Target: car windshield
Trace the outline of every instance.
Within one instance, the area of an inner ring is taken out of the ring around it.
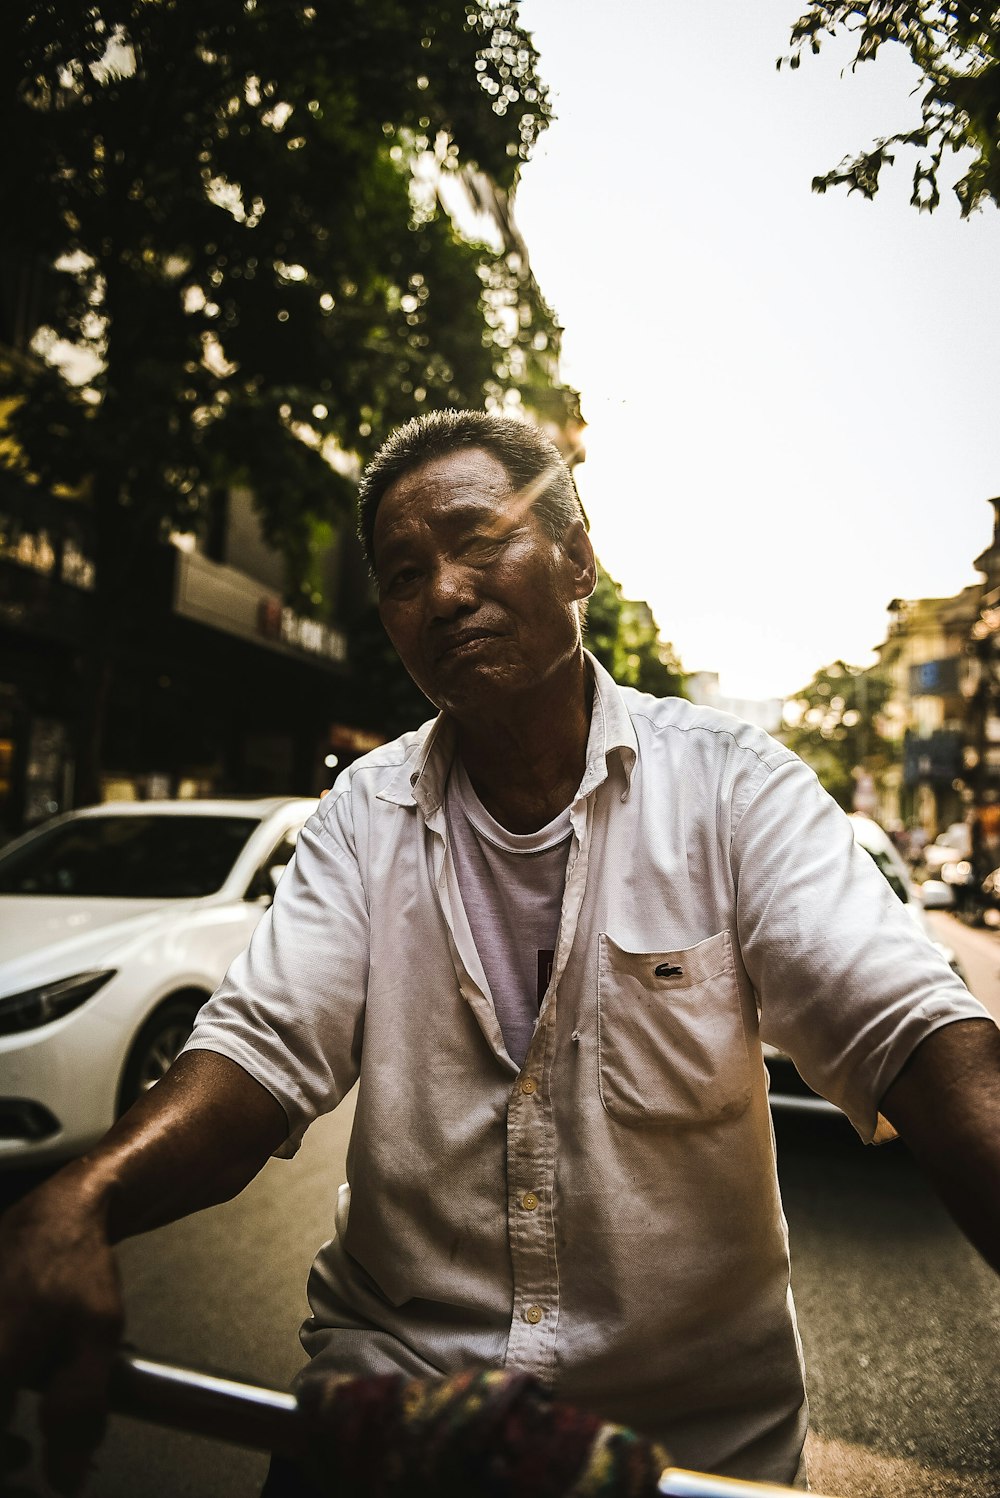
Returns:
[[[894,892],[903,903],[909,903],[909,894],[896,866],[885,852],[866,848]]]
[[[224,882],[236,858],[259,823],[254,817],[149,813],[81,817],[47,827],[19,847],[0,853],[0,894],[151,899],[196,898],[215,892]]]

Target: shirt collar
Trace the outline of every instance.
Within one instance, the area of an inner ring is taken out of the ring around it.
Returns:
[[[636,733],[621,690],[610,675],[588,650],[583,653],[593,674],[594,694],[584,773],[575,801],[586,798],[608,777],[608,756],[618,750],[630,790],[638,749]],[[379,799],[403,806],[417,805],[427,819],[442,803],[456,744],[455,724],[442,712],[415,739],[398,771],[379,794]]]
[[[440,714],[418,731],[402,763],[387,784],[378,794],[378,799],[402,806],[419,806],[426,819],[443,803],[445,786],[454,756],[456,738],[455,725],[445,713]]]
[[[630,789],[638,752],[638,740],[625,699],[617,683],[589,651],[584,651],[593,676],[594,693],[586,764],[577,799],[585,798],[608,777],[608,757],[615,751],[619,752],[627,783],[627,793]]]

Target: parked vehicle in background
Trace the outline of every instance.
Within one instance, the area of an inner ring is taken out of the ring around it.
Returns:
[[[950,824],[932,843],[923,848],[923,865],[929,874],[938,876],[945,864],[950,864],[971,858],[972,848],[970,826],[964,822]]]
[[[960,962],[953,950],[935,939],[924,917],[924,910],[953,908],[954,900],[952,889],[943,881],[929,878],[922,886],[915,883],[909,866],[889,836],[874,820],[859,814],[851,814],[850,819],[855,840],[872,858],[915,923],[933,943],[959,978],[966,981]],[[772,1109],[822,1112],[835,1115],[840,1113],[835,1106],[812,1091],[799,1075],[790,1059],[774,1047],[765,1045],[765,1060],[771,1080],[770,1100]]]
[[[233,958],[245,947],[293,850],[296,834],[318,803],[301,797],[264,799],[110,803],[58,817],[0,850],[0,1165],[39,1163],[80,1152],[94,1142],[137,1097],[160,1079],[185,1042],[199,1007],[218,985]]]

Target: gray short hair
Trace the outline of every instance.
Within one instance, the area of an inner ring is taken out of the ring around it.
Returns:
[[[473,410],[435,410],[410,420],[390,435],[367,466],[360,481],[358,530],[369,565],[374,568],[374,532],[377,509],[389,488],[401,477],[433,459],[464,449],[485,449],[504,465],[515,492],[537,490],[532,506],[549,533],[558,541],[575,521],[589,526],[571,471],[557,448],[538,428],[521,418]]]

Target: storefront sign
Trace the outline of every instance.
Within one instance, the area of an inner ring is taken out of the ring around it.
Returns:
[[[954,695],[959,692],[959,670],[960,658],[956,656],[917,664],[910,667],[910,692],[912,696],[931,695],[935,696]]]
[[[331,629],[317,621],[306,618],[286,607],[281,610],[281,638],[286,644],[311,654],[319,655],[338,662],[345,662],[347,656],[346,639],[342,632]]]
[[[347,661],[346,637],[339,631],[333,630],[318,622],[299,615],[271,595],[259,599],[257,607],[257,630],[265,639],[282,642],[290,647],[340,662]]]
[[[178,551],[175,577],[174,606],[178,614],[235,636],[297,654],[303,654],[342,664],[347,660],[347,642],[344,634],[317,621],[308,619],[283,605],[279,595],[264,591],[259,583],[237,569],[213,562],[196,551]]]

